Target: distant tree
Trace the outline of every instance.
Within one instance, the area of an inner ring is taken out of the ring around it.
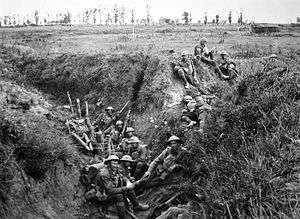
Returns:
[[[183,20],[185,25],[188,25],[189,23],[189,19],[190,21],[189,17],[189,13],[185,11],[184,13],[183,11],[183,15],[181,16],[183,16],[182,20]]]
[[[219,15],[216,15],[216,23],[218,26],[219,22]]]
[[[238,24],[241,25],[243,24],[243,16],[241,11],[238,19]]]
[[[119,20],[119,10],[117,5],[115,3],[113,10],[114,19],[114,23],[117,24]]]
[[[207,25],[208,18],[207,17],[207,13],[205,11],[204,21],[204,25]]]
[[[135,11],[133,8],[131,11],[131,23],[134,24],[135,22]]]
[[[39,12],[36,10],[34,14],[35,20],[35,24],[38,25],[39,21]]]
[[[146,21],[149,26],[151,18],[150,12],[151,6],[150,8],[150,4],[151,3],[147,2],[146,7],[146,15],[147,13]]]
[[[67,24],[70,23],[71,23],[71,16],[72,16],[70,12],[66,12],[68,13],[64,14],[63,23]]]
[[[111,15],[109,12],[107,15],[106,23],[107,25],[112,23],[112,20]]]
[[[296,20],[298,24],[299,22],[300,24],[300,16],[296,18],[298,19]]]
[[[189,23],[193,22],[192,21],[192,16],[190,11],[189,13]]]
[[[212,23],[215,24],[215,19],[214,20],[213,18]]]
[[[232,22],[232,11],[230,11],[228,17],[228,21],[230,25]]]
[[[96,8],[94,9],[93,10],[93,23],[96,24],[97,19],[96,18],[98,10]]]
[[[125,23],[125,17],[126,11],[124,6],[123,5],[120,9],[120,14],[119,12],[120,18],[120,23],[124,25]]]

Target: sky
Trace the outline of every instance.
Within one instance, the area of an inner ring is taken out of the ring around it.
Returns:
[[[300,16],[300,0],[180,0],[182,1],[176,0],[0,0],[0,16],[16,14],[26,14],[31,13],[35,10],[38,10],[44,13],[57,13],[69,11],[72,13],[76,13],[85,9],[85,8],[112,7],[114,4],[123,5],[129,9],[134,8],[136,12],[136,17],[142,18],[146,18],[146,2],[149,2],[151,7],[150,12],[152,17],[157,20],[161,17],[166,17],[174,19],[181,18],[183,11],[191,12],[192,16],[193,22],[197,22],[199,20],[203,21],[204,13],[207,12],[209,22],[218,14],[220,15],[220,20],[227,19],[229,11],[231,10],[233,15],[233,19],[235,22],[240,11],[243,11],[244,20],[259,22],[280,23],[288,23],[296,21],[297,16]]]

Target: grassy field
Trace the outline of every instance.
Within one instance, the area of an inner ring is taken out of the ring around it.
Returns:
[[[269,36],[263,35],[255,35],[251,34],[248,27],[242,27],[240,32],[238,26],[175,26],[152,26],[154,27],[140,26],[136,27],[130,26],[47,26],[43,27],[4,28],[0,29],[0,38],[2,43],[17,44],[28,46],[43,54],[61,54],[65,53],[82,54],[108,53],[109,54],[131,52],[141,50],[151,54],[161,54],[172,49],[176,51],[185,50],[192,52],[194,47],[199,41],[201,37],[208,37],[210,47],[215,46],[217,50],[225,49],[234,54],[235,52],[235,47],[240,45],[252,47],[258,47],[266,53],[278,52],[278,49],[287,49],[291,48],[296,49],[300,49],[300,31],[282,28],[282,31]],[[131,35],[134,29],[135,36]]]

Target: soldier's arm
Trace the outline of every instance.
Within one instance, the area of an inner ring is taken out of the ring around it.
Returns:
[[[116,194],[121,193],[128,190],[129,189],[125,186],[120,187],[116,188],[115,188],[113,184],[110,180],[110,178],[106,175],[102,175],[102,182],[104,187],[108,194]]]
[[[166,148],[161,154],[152,161],[149,167],[147,172],[151,172],[150,173],[156,168],[159,163],[163,162],[164,159],[169,149],[170,148]]]

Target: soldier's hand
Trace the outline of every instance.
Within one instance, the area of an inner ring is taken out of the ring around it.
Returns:
[[[147,178],[151,176],[150,175],[151,173],[147,171],[144,175],[143,178]]]
[[[135,185],[136,184],[134,184],[129,181],[127,181],[126,188],[129,189],[134,189]]]

